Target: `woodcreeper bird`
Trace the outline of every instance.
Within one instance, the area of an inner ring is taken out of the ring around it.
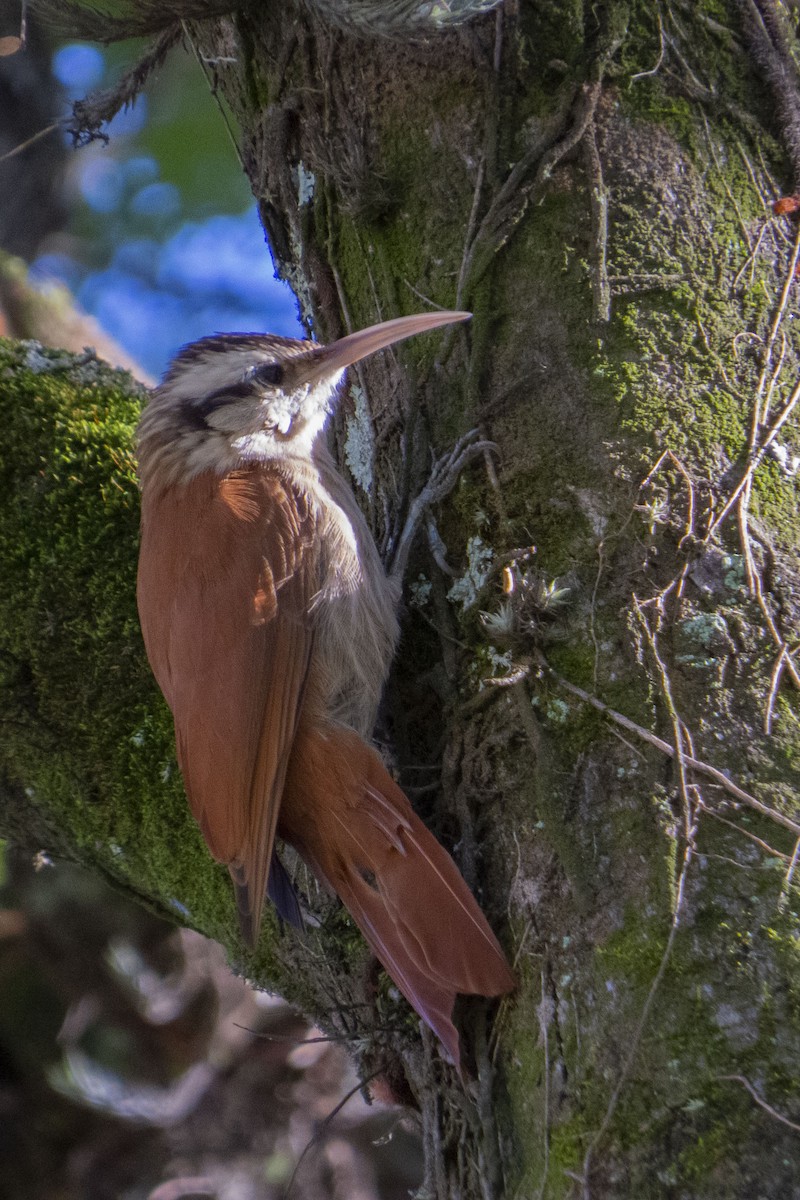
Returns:
[[[401,339],[468,317],[464,312],[439,312],[390,320],[326,345],[268,335],[226,334],[206,338],[180,350],[146,406],[137,435],[143,508],[137,603],[152,671],[174,715],[177,755],[192,811],[213,856],[228,867],[234,882],[243,936],[252,947],[257,941],[266,891],[286,919],[301,925],[295,892],[273,849],[276,834],[294,848],[322,883],[338,894],[396,985],[460,1065],[459,1038],[451,1019],[456,993],[496,996],[514,988],[514,978],[496,938],[450,856],[427,829],[368,741],[398,636],[399,578],[386,574],[364,517],[327,447],[324,429],[347,366]],[[424,506],[446,494],[472,450],[465,442],[440,467],[418,503],[404,543],[407,547]]]

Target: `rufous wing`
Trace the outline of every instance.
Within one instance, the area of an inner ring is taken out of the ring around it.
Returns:
[[[278,809],[308,673],[313,635],[307,613],[316,588],[313,518],[307,498],[274,473],[259,467],[220,477],[207,473],[143,499],[138,598],[143,633],[150,664],[174,716],[178,758],[191,807],[213,856],[228,865],[235,884],[243,935],[253,945],[257,937],[271,863]]]
[[[501,947],[451,857],[415,814],[407,798],[390,776],[378,755],[350,730],[329,725],[328,729],[299,728],[290,764],[279,825],[281,835],[301,853],[313,871],[340,896],[375,953],[406,998],[435,1033],[454,1062],[460,1066],[459,1039],[451,1018],[457,993],[496,996],[512,990],[516,983]]]

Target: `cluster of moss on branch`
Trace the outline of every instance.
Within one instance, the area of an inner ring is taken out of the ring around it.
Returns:
[[[212,864],[188,811],[174,757],[171,719],[147,668],[136,614],[135,587],[139,510],[133,455],[133,435],[143,396],[128,375],[100,364],[90,353],[78,358],[36,344],[0,341],[0,496],[0,780],[0,831],[32,849],[67,851],[168,911],[185,905],[193,922],[210,933],[224,934],[219,915],[232,912],[225,872]]]

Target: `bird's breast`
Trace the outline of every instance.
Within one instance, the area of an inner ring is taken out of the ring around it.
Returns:
[[[333,466],[330,471],[321,470],[313,489],[319,512],[320,548],[320,589],[312,605],[316,628],[315,651],[326,691],[328,716],[368,736],[372,733],[378,706],[400,632],[396,612],[398,597],[395,585],[388,579],[367,523],[349,488]]]

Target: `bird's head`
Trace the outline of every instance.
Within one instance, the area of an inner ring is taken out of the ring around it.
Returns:
[[[154,390],[139,425],[139,462],[143,486],[155,474],[164,485],[211,469],[223,474],[249,461],[267,461],[310,456],[328,416],[348,366],[374,352],[413,335],[469,318],[469,313],[444,311],[398,318],[354,333],[326,346],[303,340],[256,334],[223,334],[205,338],[182,349],[171,363],[159,387]]]

